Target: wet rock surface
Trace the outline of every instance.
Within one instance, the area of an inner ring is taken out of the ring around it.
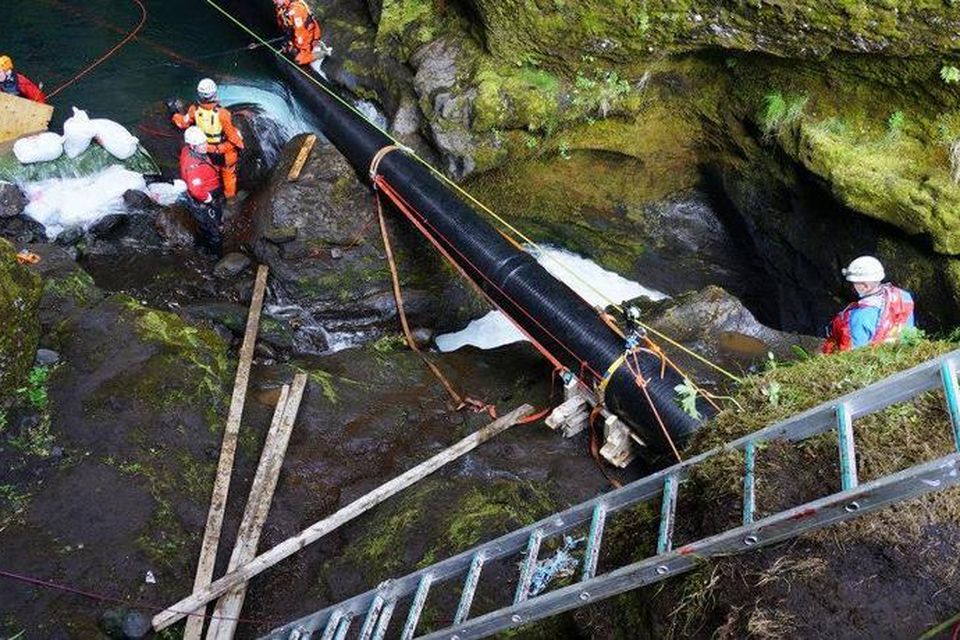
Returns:
[[[14,217],[22,214],[27,202],[26,198],[20,189],[12,183],[0,182],[0,219]]]
[[[652,302],[644,298],[629,303],[640,308],[642,321],[712,361],[733,369],[739,374],[766,363],[770,354],[780,360],[788,361],[797,357],[797,349],[813,354],[818,352],[821,340],[816,337],[779,331],[761,324],[741,301],[718,286],[709,286],[697,291],[691,291],[675,298]],[[717,371],[682,353],[677,353],[675,358],[698,382],[729,386],[730,381],[723,379]]]

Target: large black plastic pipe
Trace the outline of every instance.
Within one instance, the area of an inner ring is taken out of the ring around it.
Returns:
[[[514,247],[420,162],[404,153],[394,151],[384,156],[377,170],[410,207],[433,238],[509,317],[556,359],[586,383],[594,386],[624,354],[625,342],[607,326],[591,306],[566,285],[553,278],[531,255]],[[679,408],[674,387],[682,381],[669,367],[663,375],[661,358],[643,351],[636,353],[636,362],[646,383],[646,395],[627,366],[617,367],[605,390],[605,404],[658,453],[671,450],[657,419],[662,420],[675,444],[681,447],[701,424]],[[368,181],[371,164],[379,150],[394,143],[316,84],[320,83],[332,93],[336,89],[311,71],[310,78],[280,59],[279,68],[299,97],[313,108],[326,137],[337,147],[364,180]]]

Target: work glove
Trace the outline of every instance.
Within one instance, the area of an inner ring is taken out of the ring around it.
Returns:
[[[183,113],[185,107],[183,101],[179,98],[168,98],[165,102],[168,111],[171,116],[178,113]]]

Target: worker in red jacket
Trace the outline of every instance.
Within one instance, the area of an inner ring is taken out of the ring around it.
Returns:
[[[223,188],[220,169],[209,157],[207,135],[198,126],[192,126],[185,131],[184,138],[185,143],[180,156],[180,165],[181,177],[187,185],[189,210],[198,223],[202,234],[202,243],[218,254],[222,252],[222,228]]]
[[[9,94],[24,98],[40,103],[46,103],[46,97],[42,90],[33,82],[25,76],[15,71],[12,59],[5,54],[0,57],[0,91]]]

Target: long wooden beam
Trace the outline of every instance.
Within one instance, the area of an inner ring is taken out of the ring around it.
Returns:
[[[260,265],[257,274],[231,400],[220,455],[194,586],[195,590],[208,586],[212,579],[226,506],[238,439],[238,434],[244,406],[265,293],[269,268],[265,265]],[[205,601],[194,613],[188,618],[183,638],[187,640],[200,640],[205,616]]]
[[[274,419],[266,439],[260,461],[251,489],[227,571],[233,571],[240,565],[254,558],[273,498],[282,465],[307,381],[307,374],[300,373],[295,376],[292,388],[284,386]],[[216,604],[206,636],[207,640],[232,640],[237,627],[237,618],[241,612],[246,593],[246,585],[241,585],[223,596]]]
[[[391,480],[296,535],[288,539],[210,584],[195,588],[195,592],[157,615],[152,619],[154,630],[160,631],[182,619],[197,609],[287,558],[425,477],[447,464],[461,457],[533,413],[531,405],[523,405],[399,476]]]

